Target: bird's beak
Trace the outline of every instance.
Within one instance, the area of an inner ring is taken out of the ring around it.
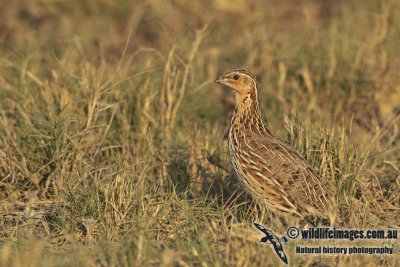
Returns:
[[[226,77],[222,76],[221,77],[216,79],[214,82],[215,83],[223,83],[223,82],[225,78]]]

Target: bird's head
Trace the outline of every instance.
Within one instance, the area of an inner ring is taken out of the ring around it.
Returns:
[[[233,70],[226,73],[219,78],[215,80],[215,83],[219,83],[227,86],[231,88],[235,91],[237,104],[243,101],[242,100],[246,99],[248,95],[256,98],[257,96],[255,76],[250,73],[243,70]]]

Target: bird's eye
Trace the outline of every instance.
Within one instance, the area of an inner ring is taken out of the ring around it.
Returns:
[[[234,75],[233,79],[236,80],[240,79],[239,78],[239,75]]]

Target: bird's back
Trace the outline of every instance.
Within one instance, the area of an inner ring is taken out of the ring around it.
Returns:
[[[309,215],[315,215],[319,217],[326,217],[323,215],[334,211],[334,201],[332,196],[333,186],[328,180],[322,180],[305,159],[294,149],[275,137],[266,129],[261,118],[261,114],[251,114],[252,118],[239,118],[247,115],[245,111],[241,116],[238,111],[233,114],[229,136],[229,147],[231,159],[235,171],[249,193],[258,200],[264,202],[270,209],[302,217]]]

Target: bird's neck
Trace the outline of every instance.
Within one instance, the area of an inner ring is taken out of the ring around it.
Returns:
[[[271,134],[265,125],[263,120],[261,111],[259,105],[256,89],[253,92],[245,95],[241,95],[237,94],[236,97],[236,106],[231,119],[231,126],[238,125],[254,132],[262,135]]]

